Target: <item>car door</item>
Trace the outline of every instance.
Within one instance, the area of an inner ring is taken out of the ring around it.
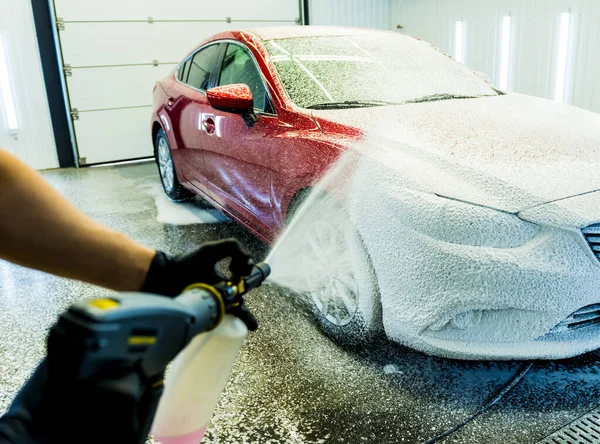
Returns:
[[[267,233],[273,230],[273,215],[270,191],[271,187],[270,150],[275,141],[272,137],[278,129],[279,123],[270,97],[255,61],[249,50],[241,44],[229,42],[225,50],[216,82],[217,86],[242,83],[248,85],[254,97],[254,105],[257,121],[250,127],[240,115],[217,110],[211,107],[202,117],[203,123],[202,144],[209,191],[215,201],[261,233]]]
[[[166,100],[166,107],[169,113],[174,130],[177,148],[172,151],[177,170],[185,179],[201,191],[208,194],[206,171],[201,150],[201,131],[202,127],[201,116],[209,106],[206,96],[206,90],[212,86],[220,51],[221,43],[214,43],[203,47],[187,58],[182,64],[178,71],[171,95]]]

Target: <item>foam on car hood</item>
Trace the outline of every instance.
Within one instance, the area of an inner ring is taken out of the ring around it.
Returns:
[[[511,93],[506,95],[473,99],[458,99],[390,106],[340,110],[312,111],[315,118],[353,126],[368,134],[368,139],[387,146],[401,155],[393,158],[414,161],[415,167],[423,171],[420,182],[427,190],[440,195],[515,213],[547,203],[600,189],[600,115],[595,113],[529,96]]]

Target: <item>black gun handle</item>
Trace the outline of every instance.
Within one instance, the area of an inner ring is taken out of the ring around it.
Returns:
[[[99,444],[109,442],[119,442],[137,444],[145,443],[153,421],[163,389],[162,378],[150,381],[135,371],[131,371],[119,377],[99,377],[64,385],[65,381],[53,381],[51,374],[48,381],[50,392],[49,401],[56,403],[49,415],[49,443],[71,443],[84,442],[88,444]]]

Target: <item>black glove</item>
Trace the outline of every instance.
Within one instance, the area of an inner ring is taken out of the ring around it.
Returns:
[[[72,367],[60,354],[49,354],[48,358],[42,362],[22,389],[6,414],[0,418],[0,443],[22,444],[73,443],[102,443],[111,441],[110,437],[119,436],[124,443],[137,443],[140,437],[126,435],[137,427],[142,428],[143,424],[138,419],[132,428],[131,418],[146,418],[145,412],[134,412],[132,401],[142,387],[139,380],[125,381],[131,392],[113,396],[117,391],[103,390],[102,386],[92,383],[88,386],[73,383],[66,371]],[[144,292],[176,297],[188,286],[194,283],[215,284],[227,279],[216,265],[222,260],[231,256],[229,268],[234,281],[249,274],[253,264],[249,251],[236,239],[207,243],[194,251],[172,258],[161,252],[157,252],[148,271],[142,290]],[[252,329],[256,329],[256,320],[243,304],[236,307],[236,314]],[[102,424],[101,418],[105,417],[106,411],[111,411],[111,417],[123,419],[123,423]],[[127,377],[137,378],[135,373]],[[121,379],[115,378],[117,384]]]
[[[20,391],[6,414],[0,418],[0,443],[23,444],[38,444],[50,442],[47,434],[45,418],[45,406],[47,394],[47,367],[45,359],[38,367],[28,381]],[[57,405],[53,408],[60,408]]]
[[[115,442],[130,444],[143,443],[146,439],[146,433],[140,432],[150,429],[149,421],[154,417],[145,407],[155,406],[159,403],[156,397],[153,402],[139,402],[140,397],[147,395],[147,387],[138,371],[121,375],[115,370],[115,377],[101,380],[78,381],[69,374],[71,367],[61,355],[49,355],[40,364],[28,381],[22,388],[6,414],[0,418],[0,444],[101,444]]]
[[[247,248],[236,239],[225,240],[207,243],[195,250],[175,257],[171,257],[162,252],[158,251],[151,264],[141,291],[147,293],[158,294],[173,297],[177,296],[188,286],[195,283],[215,284],[228,278],[217,268],[217,263],[226,258],[231,257],[231,264],[228,266],[234,281],[249,274],[254,264]]]

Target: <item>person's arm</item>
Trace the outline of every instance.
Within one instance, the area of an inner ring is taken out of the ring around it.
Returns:
[[[228,239],[205,244],[189,252],[173,257],[143,246],[128,238],[95,222],[74,207],[36,173],[10,154],[0,150],[0,258],[28,267],[102,286],[119,291],[139,291],[167,296],[176,296],[192,283],[213,284],[226,279],[217,266],[222,259],[230,257],[229,271],[233,277],[245,276],[251,271],[253,263],[249,251],[236,239]],[[0,417],[0,443],[47,443],[47,410],[61,406],[60,400],[50,398],[48,389],[53,383],[43,362],[22,389],[6,414]],[[63,411],[64,423],[53,426],[69,431],[71,414]],[[86,408],[81,405],[66,406],[74,409]],[[92,404],[96,399],[90,398]]]
[[[141,289],[156,251],[140,244],[119,233],[102,226],[85,215],[71,204],[47,183],[34,171],[6,151],[0,150],[0,258],[28,267],[65,277],[83,281],[120,291],[135,291]]]

